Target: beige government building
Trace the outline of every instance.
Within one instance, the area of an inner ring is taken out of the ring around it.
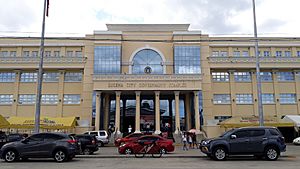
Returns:
[[[130,125],[135,133],[149,130],[158,134],[166,130],[165,126],[169,126],[174,133],[194,129],[198,132],[203,131],[210,137],[215,136],[230,128],[257,123],[258,112],[254,44],[253,38],[241,37],[211,37],[198,31],[189,31],[189,24],[107,24],[107,31],[97,31],[84,37],[76,38],[55,37],[46,39],[45,44],[44,73],[42,93],[42,101],[41,116],[47,121],[51,121],[55,129],[55,119],[74,118],[75,122],[70,126],[74,127],[73,132],[82,132],[86,130],[96,130],[114,127],[117,133],[127,133]],[[259,38],[259,52],[261,65],[262,99],[265,120],[267,124],[280,127],[288,134],[290,129],[294,130],[294,126],[280,120],[287,115],[300,115],[300,38]],[[23,118],[33,119],[35,111],[36,89],[40,39],[36,38],[12,37],[8,38],[2,37],[0,41],[0,114],[9,121],[11,117],[19,120]],[[8,128],[26,128],[20,124],[16,124]]]

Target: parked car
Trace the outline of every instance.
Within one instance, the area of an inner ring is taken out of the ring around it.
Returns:
[[[65,134],[61,133],[38,133],[40,134],[35,134],[21,141],[18,141],[5,144],[0,150],[0,157],[7,162],[12,162],[21,159],[25,160],[29,158],[53,158],[57,162],[62,162],[72,160],[75,156],[77,150],[76,141],[69,136]]]
[[[134,141],[123,144],[118,147],[118,152],[121,154],[132,154],[140,151],[143,147],[139,142],[151,142],[156,141],[156,143],[160,146],[162,154],[168,153],[169,152],[173,152],[175,148],[173,144],[173,140],[171,140],[158,136],[150,135],[146,135],[140,137]]]
[[[117,146],[117,147],[125,143],[134,141],[145,134],[141,133],[133,133],[131,134],[130,134],[122,138],[119,138],[115,140],[115,146]]]
[[[92,135],[85,134],[81,134],[79,135],[75,135],[73,136],[76,140],[78,142],[79,148],[79,154],[89,155],[94,153],[94,152],[99,150],[96,137]]]
[[[103,144],[108,144],[109,142],[109,137],[106,131],[104,130],[100,130],[98,131],[88,131],[83,134],[87,134],[96,136],[99,146],[103,147],[105,145]]]
[[[8,139],[7,140],[7,135],[3,132],[1,132],[0,135],[0,148],[5,144],[7,143]]]
[[[300,137],[298,137],[293,140],[293,144],[298,145],[300,145]]]
[[[231,130],[225,133],[218,138],[202,140],[200,146],[201,151],[206,154],[210,157],[216,160],[226,160],[227,156],[234,155],[253,155],[259,158],[265,157],[268,160],[276,160],[280,155],[280,153],[286,151],[286,146],[284,138],[278,129],[274,127],[247,127],[241,128]]]

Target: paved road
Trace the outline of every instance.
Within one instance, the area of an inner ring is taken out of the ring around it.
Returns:
[[[55,163],[52,159],[46,160],[33,160],[25,162],[6,163],[2,161],[0,163],[0,169],[103,169],[170,169],[215,169],[219,168],[230,169],[292,169],[299,168],[300,164],[300,146],[288,146],[288,152],[283,154],[278,160],[273,162],[261,160],[257,160],[253,158],[245,157],[233,158],[226,161],[219,162],[210,160],[210,159],[203,156],[193,156],[195,157],[184,156],[180,158],[170,156],[166,156],[158,159],[148,157],[141,159],[137,159],[131,156],[124,158],[75,158],[73,161],[65,163]],[[200,150],[192,150],[184,153],[195,153]],[[106,148],[102,151],[106,150],[107,151],[112,149]]]

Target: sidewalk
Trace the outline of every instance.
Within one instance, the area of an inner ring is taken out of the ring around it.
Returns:
[[[118,152],[118,148],[113,146],[114,145],[105,145],[105,147],[102,147],[96,152],[92,155],[76,155],[76,158],[131,158],[135,156],[133,155],[129,155],[119,154]],[[178,145],[175,146],[175,151],[171,153],[165,154],[161,157],[166,158],[203,158],[207,156],[201,152],[200,149],[189,149],[188,151],[184,151],[182,150],[182,146]],[[287,144],[287,151],[281,154],[281,157],[294,158],[300,154],[300,146],[296,146],[291,144]]]

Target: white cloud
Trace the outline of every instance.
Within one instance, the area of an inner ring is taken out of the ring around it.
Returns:
[[[191,29],[201,29],[204,33],[215,34],[253,34],[252,0],[84,0],[50,0],[50,9],[49,16],[46,21],[46,31],[50,37],[54,33],[58,33],[62,35],[66,33],[78,33],[82,35],[91,33],[95,30],[106,30],[105,23],[191,23]],[[300,0],[256,0],[257,4],[257,16],[258,30],[260,34],[265,34],[300,35],[300,25],[297,19],[297,9],[300,5]],[[40,32],[41,28],[43,0],[0,0],[0,4],[6,4],[0,6],[0,36],[8,31],[35,32]],[[74,35],[72,34],[65,34],[68,36]]]

